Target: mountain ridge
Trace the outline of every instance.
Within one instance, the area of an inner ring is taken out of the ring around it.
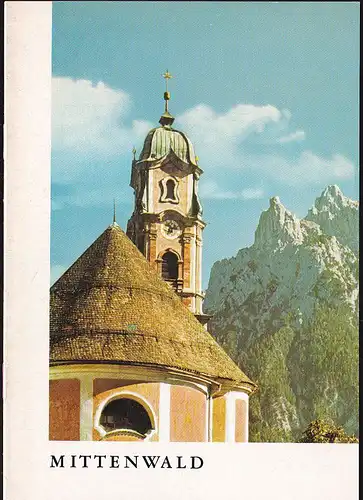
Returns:
[[[250,374],[260,379],[265,368],[255,359],[258,354],[264,358],[263,346],[276,335],[285,346],[288,337],[291,342],[283,361],[286,383],[291,393],[290,401],[285,395],[278,404],[274,401],[275,419],[286,422],[281,428],[292,432],[305,423],[309,413],[300,409],[303,399],[309,399],[309,395],[301,387],[293,374],[295,370],[293,360],[300,371],[306,369],[299,358],[298,348],[305,352],[308,337],[311,345],[315,345],[323,334],[318,323],[331,311],[340,309],[345,319],[337,335],[344,335],[344,329],[354,328],[358,306],[358,232],[358,203],[344,196],[337,185],[327,187],[317,199],[305,218],[300,219],[286,208],[277,197],[270,198],[269,208],[262,213],[256,230],[254,242],[250,247],[239,250],[236,256],[216,262],[212,268],[205,300],[205,312],[213,315],[210,325],[210,331],[239,365],[248,372],[249,366],[255,366]],[[356,432],[357,418],[347,423],[347,418],[333,410],[340,423],[348,425],[350,431]],[[322,413],[313,404],[310,413]],[[355,336],[352,332],[352,348],[355,352]],[[283,416],[285,408],[289,407],[289,416]],[[330,331],[335,331],[335,325],[325,327]],[[310,337],[315,327],[320,333]],[[276,403],[281,415],[276,417]],[[328,365],[325,375],[331,378]],[[290,328],[294,334],[287,333],[286,328]],[[268,348],[273,351],[274,342]],[[343,399],[340,393],[334,397]],[[269,417],[265,422],[269,429]]]

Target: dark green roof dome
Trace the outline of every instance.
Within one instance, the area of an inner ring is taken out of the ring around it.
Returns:
[[[139,160],[154,160],[162,158],[168,154],[172,150],[178,158],[187,163],[197,164],[193,145],[187,136],[183,133],[168,126],[162,126],[153,129],[149,132],[144,142],[144,146],[140,155]]]

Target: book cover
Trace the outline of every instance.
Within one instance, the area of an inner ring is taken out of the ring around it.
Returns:
[[[134,498],[147,494],[151,498],[213,498],[245,494],[260,498],[353,498],[357,497],[358,390],[358,119],[358,4],[324,4],[197,2],[7,2],[6,13],[5,341],[5,427],[7,498],[43,497],[96,499],[107,495]]]

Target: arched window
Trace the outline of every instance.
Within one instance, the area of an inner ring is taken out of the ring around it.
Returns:
[[[178,277],[178,259],[176,255],[172,252],[168,251],[163,255],[162,260],[162,278],[167,281],[172,280],[176,280]]]
[[[160,180],[159,184],[160,188],[160,200],[158,201],[165,202],[170,202],[175,204],[179,204],[178,182],[175,178],[167,177]]]
[[[142,404],[132,399],[126,398],[120,398],[110,402],[103,410],[100,419],[100,423],[104,429],[108,432],[116,430],[127,430],[134,431],[144,436],[153,429],[152,423],[148,413],[145,409]]]
[[[176,192],[176,184],[174,180],[172,179],[168,179],[166,182],[166,199],[174,201],[177,201]]]

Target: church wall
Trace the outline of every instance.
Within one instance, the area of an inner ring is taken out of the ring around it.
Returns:
[[[226,435],[226,401],[224,396],[220,396],[213,399],[213,403],[212,434],[212,442],[224,442]]]
[[[184,289],[190,290],[191,288],[191,244],[190,237],[186,237],[185,239],[184,237],[183,252],[183,273],[184,285]]]
[[[170,441],[175,442],[204,442],[206,439],[206,424],[207,404],[206,395],[200,391],[189,387],[177,386],[171,386],[170,398]]]
[[[248,442],[248,395],[243,392],[232,391],[213,399],[213,407],[212,440],[215,442]]]
[[[187,212],[189,212],[192,208],[192,203],[194,188],[194,178],[193,174],[191,175],[189,175],[187,179],[188,184],[187,189]],[[196,180],[196,184],[197,186],[197,182]]]
[[[105,379],[95,378],[93,381],[93,396],[97,396],[101,393],[114,389],[132,385],[140,383],[140,381],[136,381],[116,379]]]
[[[236,405],[235,410],[236,414],[235,421],[235,442],[248,442],[248,402],[244,400],[240,399],[236,399],[235,404]]]
[[[50,440],[84,440],[131,441],[139,438],[114,431],[105,435],[104,430],[99,424],[101,412],[108,402],[124,395],[132,396],[146,408],[155,423],[155,430],[147,437],[147,441],[172,442],[204,442],[209,439],[215,442],[248,442],[248,395],[241,392],[232,392],[213,398],[211,405],[207,397],[207,386],[200,382],[177,380],[174,374],[170,384],[168,374],[164,372],[156,373],[151,377],[149,371],[142,367],[133,367],[98,365],[68,366],[51,367],[50,400]]]
[[[80,381],[76,379],[68,380],[51,380],[49,388],[49,440],[78,441],[80,437]]]
[[[156,261],[157,255],[157,243],[156,232],[154,233],[150,231],[147,240],[147,251],[148,259],[150,263],[155,270],[157,269]]]
[[[196,230],[195,226],[191,229],[193,229],[193,235],[191,239],[190,250],[191,259],[190,268],[190,287],[191,291],[195,293],[196,291],[197,269],[197,259],[196,240],[195,236]]]
[[[202,293],[202,239],[198,236],[198,232],[200,232],[200,228],[197,228],[196,247],[196,272],[195,289],[196,293]],[[202,301],[201,297],[196,297],[196,304],[195,309],[197,313],[202,313]]]

